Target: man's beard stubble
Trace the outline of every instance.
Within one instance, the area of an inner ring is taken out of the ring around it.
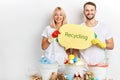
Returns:
[[[90,18],[86,16],[85,16],[87,20],[91,20],[94,19],[95,15],[94,15]]]

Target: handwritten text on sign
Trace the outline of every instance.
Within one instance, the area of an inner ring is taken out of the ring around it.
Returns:
[[[61,45],[65,47],[66,49],[70,48],[81,49],[85,49],[91,46],[91,44],[92,46],[91,41],[94,37],[94,31],[90,28],[86,26],[80,25],[70,24],[66,24],[62,26],[59,31],[60,33],[58,36],[58,40],[60,44]]]

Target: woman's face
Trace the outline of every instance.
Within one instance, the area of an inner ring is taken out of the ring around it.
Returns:
[[[54,17],[54,21],[57,23],[55,24],[62,23],[64,19],[64,17],[60,10],[57,10],[55,13]]]

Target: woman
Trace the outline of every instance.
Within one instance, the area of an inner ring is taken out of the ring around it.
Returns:
[[[56,7],[53,13],[51,20],[50,26],[47,26],[44,30],[42,34],[42,38],[43,36],[42,41],[42,48],[45,52],[44,55],[54,63],[55,62],[56,62],[60,65],[58,66],[62,66],[60,68],[64,65],[65,58],[66,60],[67,58],[68,57],[64,48],[65,47],[60,46],[57,40],[57,37],[54,37],[53,33],[56,31],[59,31],[60,27],[68,22],[66,20],[66,15],[64,11],[61,7]]]

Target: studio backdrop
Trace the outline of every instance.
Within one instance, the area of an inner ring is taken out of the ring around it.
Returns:
[[[39,66],[38,61],[40,57],[43,52],[41,48],[41,34],[44,28],[49,25],[50,21],[51,15],[55,7],[59,6],[63,8],[65,11],[67,15],[68,23],[76,24],[80,24],[84,21],[83,10],[83,4],[89,0],[1,0],[0,3],[0,80],[29,80],[30,75],[35,73],[39,73]],[[114,36],[115,47],[113,51],[108,51],[107,56],[108,54],[108,61],[110,65],[108,73],[108,77],[109,76],[115,80],[119,80],[120,68],[119,70],[120,65],[119,60],[120,62],[120,30],[119,32],[120,22],[119,20],[120,16],[120,11],[119,6],[120,8],[119,2],[116,0],[90,0],[92,1],[96,3],[97,7],[97,12],[96,19],[101,21],[105,23],[112,31]]]

